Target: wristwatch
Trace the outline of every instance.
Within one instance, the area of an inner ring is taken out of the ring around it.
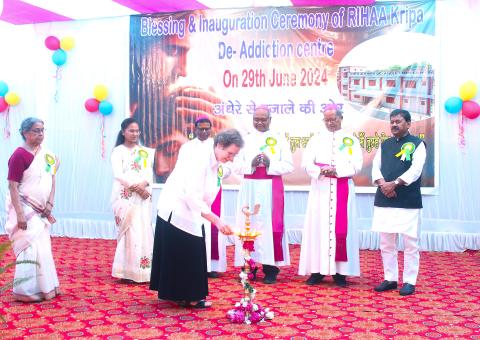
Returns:
[[[400,184],[399,180],[397,178],[394,182],[395,185],[399,186]]]

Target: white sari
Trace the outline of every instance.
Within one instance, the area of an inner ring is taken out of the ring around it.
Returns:
[[[139,146],[129,149],[122,144],[114,148],[111,158],[114,177],[112,196],[112,206],[118,229],[116,250],[112,268],[112,276],[117,278],[131,280],[137,282],[149,282],[153,247],[152,206],[151,196],[145,200],[138,194],[128,189],[132,185],[146,181],[150,184],[147,188],[151,195],[151,185],[153,181],[153,171],[154,149]]]
[[[50,223],[47,218],[41,217],[41,213],[36,212],[26,201],[34,202],[37,207],[44,209],[52,189],[52,179],[56,172],[58,163],[55,155],[47,150],[40,148],[30,166],[24,173],[18,188],[21,200],[21,205],[27,221],[27,230],[17,228],[17,216],[8,191],[6,198],[7,218],[5,229],[11,242],[17,261],[35,261],[39,265],[27,263],[16,265],[14,280],[22,283],[15,284],[13,291],[15,298],[22,301],[38,301],[51,299],[59,294],[59,283],[53,258],[49,231]]]

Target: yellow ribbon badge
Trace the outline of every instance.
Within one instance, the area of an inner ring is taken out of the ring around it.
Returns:
[[[217,169],[217,186],[220,187],[221,183],[221,179],[223,178],[224,172],[223,174],[223,169],[222,165],[219,165]]]
[[[266,144],[259,149],[263,152],[267,147],[270,147],[270,150],[273,155],[275,152],[274,146],[277,144],[277,140],[276,139],[272,137],[268,137],[265,142]]]
[[[400,152],[399,151],[396,155],[395,153],[395,157],[401,157],[400,159],[403,161],[408,160],[406,161],[410,161],[411,160],[411,156],[415,150],[415,145],[411,142],[407,142],[402,145]]]
[[[343,137],[342,143],[343,143],[339,148],[340,151],[347,147],[348,148],[348,152],[351,156],[352,154],[352,147],[354,143],[353,139],[349,138],[350,137],[345,137],[344,139]]]
[[[56,162],[54,157],[52,155],[48,154],[46,154],[45,157],[46,167],[45,171],[48,173],[49,171],[53,176],[55,173],[55,166],[54,168],[55,162]]]

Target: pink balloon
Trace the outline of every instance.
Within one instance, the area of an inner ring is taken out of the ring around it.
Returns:
[[[480,114],[480,105],[474,101],[467,100],[469,101],[464,101],[462,105],[462,113],[466,118],[473,119],[477,118]]]
[[[57,37],[53,36],[48,36],[45,40],[45,46],[49,49],[54,51],[59,49],[60,47],[60,41]]]
[[[4,112],[8,107],[10,105],[6,102],[4,97],[0,97],[0,112]]]
[[[87,99],[85,103],[85,107],[87,111],[92,113],[98,111],[99,105],[100,102],[94,98],[89,98],[91,99]]]

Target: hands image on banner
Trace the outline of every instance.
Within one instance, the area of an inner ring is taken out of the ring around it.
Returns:
[[[155,172],[157,182],[163,183],[174,168],[181,145],[188,141],[193,134],[195,120],[200,116],[207,116],[212,122],[212,134],[225,128],[234,126],[227,117],[213,115],[213,105],[220,103],[220,99],[212,90],[186,84],[187,70],[187,59],[190,46],[190,40],[188,34],[181,39],[174,35],[163,37],[148,37],[140,41],[132,41],[131,44],[140,44],[136,48],[141,51],[140,55],[134,54],[132,59],[131,104],[131,115],[139,121],[144,145],[156,149],[156,157]],[[144,97],[149,97],[148,105]],[[132,29],[137,26],[131,25]],[[145,66],[145,62],[150,64]]]

